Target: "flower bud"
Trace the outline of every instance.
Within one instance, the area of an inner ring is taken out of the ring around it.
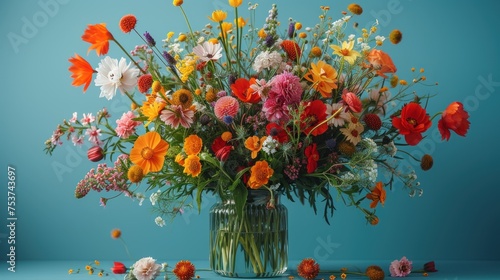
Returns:
[[[90,148],[87,153],[88,159],[93,162],[97,162],[103,159],[104,157],[104,153],[103,149],[99,146],[94,146]]]

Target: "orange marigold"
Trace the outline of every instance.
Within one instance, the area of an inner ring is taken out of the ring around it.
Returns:
[[[251,152],[251,158],[254,159],[257,157],[257,153],[262,149],[263,143],[266,140],[267,136],[264,136],[259,139],[260,138],[256,136],[252,136],[247,138],[244,144],[246,148],[250,150]]]
[[[202,139],[198,136],[194,134],[193,134],[184,139],[184,150],[187,155],[197,155],[201,150],[203,146],[203,144]]]
[[[189,280],[193,278],[195,273],[195,267],[190,261],[184,260],[182,260],[177,263],[172,272],[174,273],[179,280]]]
[[[320,268],[319,264],[313,259],[311,258],[307,258],[302,260],[300,264],[298,265],[297,270],[298,275],[306,279],[306,280],[310,280],[315,279],[318,274],[319,274]]]
[[[184,168],[183,172],[194,177],[197,177],[201,172],[201,165],[200,158],[196,155],[190,155],[185,159],[184,164]]]
[[[250,168],[251,175],[247,183],[249,187],[253,189],[257,189],[261,187],[262,186],[267,184],[269,179],[273,175],[274,171],[265,160],[261,160],[263,161],[257,161],[251,169]]]
[[[120,19],[119,26],[122,32],[127,33],[134,29],[137,22],[137,18],[133,15],[131,14],[129,14],[124,16]]]

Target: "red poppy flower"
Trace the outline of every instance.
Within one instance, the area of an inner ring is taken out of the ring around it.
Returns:
[[[107,29],[105,23],[89,25],[88,24],[87,28],[82,36],[82,40],[91,44],[88,51],[95,49],[98,56],[104,55],[108,53],[109,47],[109,40],[114,40],[113,36]]]
[[[230,145],[228,145],[226,141],[224,141],[221,137],[217,137],[213,142],[211,147],[217,159],[221,161],[226,161],[230,155],[230,151],[234,148]]]
[[[72,86],[79,86],[84,85],[83,91],[85,92],[91,83],[93,74],[95,71],[89,63],[83,58],[76,53],[75,56],[70,58],[69,61],[72,65],[69,67],[69,71],[72,73],[71,77],[73,79]]]
[[[453,102],[448,106],[442,114],[441,118],[438,123],[438,128],[443,139],[449,140],[451,134],[449,130],[452,130],[461,136],[465,136],[470,126],[470,122],[468,121],[469,115],[463,108],[462,103],[458,102]]]
[[[266,125],[266,134],[276,140],[280,143],[284,143],[288,142],[289,139],[287,131],[281,126],[277,123],[271,122]]]
[[[261,100],[259,94],[252,89],[250,87],[250,81],[249,81],[244,78],[239,78],[230,86],[233,94],[241,101],[247,103],[257,103]]]
[[[418,103],[409,103],[402,108],[400,117],[392,117],[392,125],[398,129],[400,134],[405,136],[405,139],[408,144],[413,146],[418,144],[423,138],[421,134],[427,130],[432,124],[430,118],[425,109],[421,107]]]
[[[326,105],[320,100],[315,100],[308,103],[301,117],[301,123],[306,126],[303,130],[305,134],[312,134],[313,136],[317,136],[323,134],[328,128],[327,122],[325,122],[327,116],[326,111]]]
[[[114,265],[111,269],[111,271],[115,274],[122,274],[126,273],[127,269],[127,268],[123,263],[119,262],[114,262]]]
[[[362,103],[358,96],[352,92],[344,91],[341,96],[342,100],[343,100],[344,104],[346,104],[348,109],[355,113],[358,113],[362,111]]]
[[[307,173],[313,173],[316,169],[318,164],[317,163],[318,159],[319,161],[319,154],[317,150],[317,145],[318,144],[314,143],[313,144],[306,147],[304,152],[306,157],[307,157]]]

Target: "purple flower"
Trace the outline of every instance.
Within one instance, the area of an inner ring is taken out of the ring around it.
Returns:
[[[143,34],[144,36],[146,41],[149,46],[152,47],[156,45],[156,43],[152,36],[147,31]]]
[[[412,262],[410,261],[404,256],[399,260],[394,260],[391,264],[389,269],[390,271],[391,277],[405,277],[411,273],[412,267]]]
[[[175,59],[172,55],[165,51],[163,52],[163,56],[167,62],[169,66],[174,65],[176,64],[176,60]]]
[[[287,33],[289,34],[287,34],[289,38],[293,38],[295,34],[295,22],[290,22],[288,27],[288,31]]]

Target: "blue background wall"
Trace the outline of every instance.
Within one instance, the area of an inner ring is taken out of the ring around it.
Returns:
[[[67,143],[50,157],[43,153],[44,142],[62,119],[69,119],[74,111],[81,113],[96,112],[105,106],[116,119],[128,105],[125,99],[118,97],[109,102],[98,98],[98,88],[92,85],[85,95],[81,88],[72,88],[67,59],[75,53],[85,55],[88,45],[79,39],[87,24],[105,22],[121,43],[130,49],[140,42],[134,34],[123,35],[116,25],[123,14],[134,13],[139,20],[137,30],[148,31],[159,41],[169,31],[186,31],[185,23],[178,9],[172,6],[170,0],[140,1],[10,0],[0,2],[1,70],[2,88],[0,118],[2,125],[0,152],[0,258],[5,259],[7,252],[7,166],[16,167],[16,227],[16,252],[18,260],[39,259],[47,260],[92,259],[128,260],[122,242],[110,238],[110,229],[120,228],[133,258],[152,256],[159,259],[206,259],[208,255],[208,209],[214,199],[207,199],[200,214],[190,210],[167,227],[161,228],[155,225],[147,200],[141,208],[135,200],[119,199],[111,201],[106,208],[99,207],[99,195],[93,195],[81,200],[74,199],[74,186],[94,164],[87,160],[86,151]],[[421,89],[439,93],[430,106],[431,111],[441,110],[452,101],[462,101],[470,114],[471,128],[466,138],[452,136],[452,142],[444,144],[429,137],[414,153],[431,153],[435,160],[434,168],[418,175],[425,191],[421,198],[411,198],[399,188],[388,194],[386,205],[378,211],[381,221],[376,227],[368,226],[358,212],[337,202],[337,211],[331,225],[326,225],[320,216],[315,216],[309,207],[286,202],[289,209],[290,259],[313,257],[318,260],[375,259],[395,259],[405,255],[412,260],[449,259],[498,260],[500,245],[500,192],[498,177],[500,173],[498,139],[500,77],[498,28],[500,22],[498,1],[458,1],[406,0],[375,1],[359,0],[365,11],[357,20],[363,25],[379,18],[379,32],[386,36],[394,27],[403,30],[404,38],[399,46],[385,45],[398,67],[400,77],[408,76],[410,67],[423,67],[430,82],[439,82],[439,86]],[[281,22],[286,22],[290,16],[309,27],[316,22],[320,5],[331,5],[330,15],[337,17],[350,1],[315,1],[277,0]],[[207,17],[214,9],[230,10],[225,1],[186,0],[184,6],[194,29],[200,29],[208,22]],[[259,16],[265,17],[272,1],[261,1]],[[116,57],[123,55],[112,43],[110,55]],[[8,39],[14,35],[22,37],[20,43],[14,44]],[[93,54],[87,57],[92,64],[97,66],[98,58]],[[436,123],[428,134],[436,133]],[[46,9],[44,3],[56,4]],[[63,172],[56,172],[54,167],[62,168]]]

